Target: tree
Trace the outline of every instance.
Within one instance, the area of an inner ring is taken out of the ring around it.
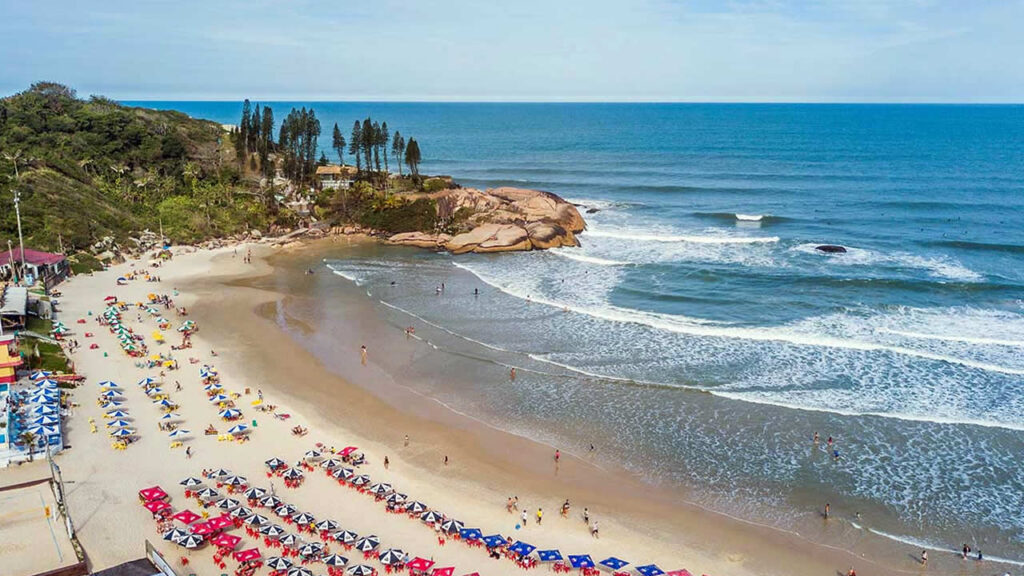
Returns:
[[[321,128],[314,111],[303,107],[302,109],[292,109],[282,124],[279,137],[278,147],[284,158],[283,170],[287,176],[301,183],[306,183],[311,179],[316,161],[317,143]]]
[[[29,454],[29,460],[30,462],[34,460],[33,450],[35,442],[37,438],[35,434],[29,431],[24,431],[20,436],[20,438],[24,444],[25,444]]]
[[[344,155],[346,144],[345,139],[337,123],[335,123],[333,129],[332,146],[338,156],[340,166],[344,166]]]
[[[410,138],[405,151],[405,161],[414,177],[419,177],[418,166],[421,160],[421,152],[417,142],[414,138]]]
[[[362,170],[361,156],[362,132],[360,123],[357,119],[353,125],[353,126],[349,143],[349,153],[353,154],[355,158],[357,170],[357,174],[361,176]]]
[[[249,142],[249,131],[251,120],[251,102],[246,98],[243,103],[242,115],[238,129],[238,137],[236,140],[236,152],[239,162],[244,167],[245,160],[248,156],[249,150],[248,146]]]
[[[388,143],[390,137],[386,121],[381,123],[379,135],[379,139],[381,148],[381,153],[384,159],[385,173],[385,179],[389,173],[388,158]]]
[[[402,177],[402,169],[403,157],[405,149],[405,139],[401,136],[400,132],[396,130],[392,139],[392,153],[394,157],[400,173]]]
[[[260,164],[261,171],[265,177],[270,178],[273,176],[273,163],[269,161],[269,155],[274,146],[273,137],[273,133],[274,119],[272,107],[264,106],[261,121],[261,140],[259,148]]]
[[[260,106],[257,102],[254,112],[250,118],[250,123],[248,131],[248,141],[247,150],[251,152],[258,152],[261,139],[261,133],[262,115]]]
[[[367,117],[363,122],[362,129],[362,142],[361,147],[364,154],[364,161],[368,171],[372,171],[373,167],[372,159],[374,148],[375,134],[371,118]]]

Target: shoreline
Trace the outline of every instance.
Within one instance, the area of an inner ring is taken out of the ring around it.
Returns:
[[[345,378],[296,341],[273,320],[287,294],[260,285],[288,272],[284,263],[336,239],[279,251],[257,246],[252,266],[240,266],[227,249],[180,254],[161,274],[182,290],[181,300],[203,328],[194,337],[197,351],[209,346],[221,351],[214,360],[228,386],[267,389],[269,399],[294,408],[295,423],[308,418],[312,437],[327,442],[356,439],[374,462],[388,455],[393,465],[385,474],[409,492],[486,529],[512,532],[516,517],[502,510],[505,498],[516,493],[523,503],[541,504],[551,520],[542,528],[524,527],[523,539],[545,546],[607,554],[661,564],[666,569],[682,567],[716,576],[756,574],[792,574],[797,576],[836,572],[855,564],[862,574],[911,573],[825,544],[677,500],[679,495],[643,484],[624,471],[601,469],[578,457],[566,456],[555,475],[551,474],[551,447],[501,430],[432,399],[413,409],[404,404],[410,397],[427,398],[384,373],[373,373],[371,378]],[[78,529],[97,570],[121,558],[116,551],[96,552],[118,535],[153,531],[136,522],[94,528],[88,521]],[[90,438],[78,413],[66,424],[72,449],[59,457],[66,470],[80,478],[83,457],[96,456],[93,469],[121,456],[100,446],[101,452],[88,454]],[[385,349],[390,342],[404,342],[400,332],[381,320],[355,289],[345,305],[360,328],[381,341],[370,350]],[[64,307],[68,322],[76,312],[97,308],[95,287],[104,277],[109,288],[117,272],[134,263],[130,262],[98,275],[81,291],[77,279],[66,285]],[[574,515],[588,502],[603,502],[592,513],[602,521],[602,539],[592,539],[580,521],[573,530],[554,514],[565,494],[574,502]],[[258,468],[272,454],[252,455],[259,446],[295,443],[289,437],[265,440],[264,423],[254,441],[238,448],[256,460],[230,464]],[[131,489],[114,498],[105,487],[89,497],[114,504],[114,510],[139,516]],[[102,365],[81,349],[73,355],[89,373],[89,379],[76,395],[80,405],[91,390],[87,387],[104,377],[94,370]],[[168,483],[178,477],[166,477],[168,466],[161,459],[147,463],[145,475],[129,482],[149,481]],[[111,358],[121,372],[132,373],[130,359],[115,351]],[[515,566],[487,564],[487,572],[509,573]],[[304,378],[321,385],[293,387],[286,383]],[[415,438],[408,449],[401,446],[403,433]],[[441,465],[441,455],[453,456],[450,467]],[[73,508],[79,506],[74,495],[84,483],[69,493]],[[360,369],[354,359],[341,372]],[[199,459],[205,459],[206,445],[198,445]],[[186,273],[171,273],[183,260]],[[231,458],[219,445],[215,456]],[[129,448],[128,455],[137,456],[141,446]],[[201,421],[192,421],[190,427],[200,429]],[[943,560],[937,557],[936,568],[943,569]],[[195,371],[185,364],[182,375]],[[154,289],[167,291],[167,281]],[[73,510],[79,523],[82,510]]]

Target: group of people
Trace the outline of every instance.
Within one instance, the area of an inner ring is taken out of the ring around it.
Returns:
[[[506,506],[507,512],[511,513],[520,512],[520,525],[523,529],[528,525],[529,515],[525,506],[519,510],[519,501],[518,496],[510,496],[507,501]],[[582,512],[582,520],[594,538],[599,538],[599,525],[596,519],[592,520],[588,508],[585,507]],[[560,508],[560,513],[563,518],[569,518],[571,507],[569,499],[566,499]],[[538,508],[534,516],[536,525],[541,525],[543,520],[543,508]]]

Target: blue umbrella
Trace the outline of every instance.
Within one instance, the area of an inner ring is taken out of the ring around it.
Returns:
[[[570,555],[568,556],[571,566],[575,568],[594,568],[595,565],[592,559],[589,555]]]
[[[39,380],[35,383],[36,386],[41,387],[45,386],[46,387],[57,386],[58,384],[57,380],[47,379]]]
[[[528,555],[536,549],[536,547],[521,541],[517,541],[508,549],[522,556]]]
[[[558,550],[542,550],[537,552],[540,560],[546,562],[557,561],[561,561],[563,558],[561,554]]]
[[[495,535],[487,536],[483,538],[485,545],[489,548],[495,547],[503,545],[507,543],[504,537],[496,534]]]
[[[625,566],[629,564],[629,562],[620,559],[616,557],[610,557],[600,561],[600,564],[609,568],[613,570],[618,570]]]
[[[468,528],[460,530],[460,535],[463,540],[471,541],[480,539],[483,537],[482,533],[479,529],[473,528]]]
[[[661,576],[666,573],[654,564],[648,564],[650,565],[638,566],[634,568],[637,572],[643,576]]]

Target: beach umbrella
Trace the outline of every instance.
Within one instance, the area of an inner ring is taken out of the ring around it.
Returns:
[[[102,389],[117,389],[118,385],[111,381],[102,381],[97,385]]]
[[[105,416],[109,418],[125,418],[130,416],[128,412],[120,409],[116,409],[107,412]]]
[[[209,401],[215,404],[228,401],[231,399],[223,394],[217,394],[210,397]]]
[[[358,448],[354,446],[348,446],[340,451],[338,454],[343,457],[347,456],[358,450]]]
[[[376,495],[381,496],[389,493],[393,491],[391,485],[387,483],[375,483],[370,488],[370,492]]]
[[[39,405],[30,410],[30,414],[35,415],[44,415],[53,414],[57,412],[57,410],[49,406],[45,405]]]
[[[117,419],[109,422],[105,425],[109,428],[123,428],[131,426],[131,422],[121,419]]]
[[[657,566],[653,564],[638,566],[633,569],[642,576],[662,576],[666,573]]]
[[[352,576],[371,576],[375,573],[375,569],[370,566],[364,564],[360,564],[351,567],[347,569],[346,573]]]
[[[190,488],[202,485],[204,483],[201,479],[194,477],[189,477],[180,481],[179,484],[185,487]]]
[[[421,502],[417,501],[413,501],[406,504],[405,508],[407,512],[417,514],[423,512],[427,509],[426,505]]]
[[[406,565],[407,568],[411,570],[425,571],[430,569],[435,563],[434,561],[430,560],[420,557],[416,557],[408,562]]]
[[[298,537],[294,534],[287,534],[280,537],[278,540],[281,544],[289,547],[298,545],[299,541]]]
[[[688,570],[684,569],[676,570],[667,572],[664,576],[693,576]]]
[[[313,542],[303,546],[298,550],[299,554],[305,558],[308,558],[320,555],[323,551],[323,545],[318,542]]]
[[[275,457],[266,461],[265,463],[268,468],[272,470],[276,470],[283,467],[287,466],[287,463],[279,458]]]
[[[217,530],[208,522],[201,522],[191,525],[190,530],[192,534],[200,535],[202,536],[210,534]]]
[[[589,555],[569,555],[568,558],[570,563],[573,568],[594,568],[595,565],[592,559]]]
[[[315,527],[317,531],[323,532],[326,531],[328,532],[338,530],[340,527],[339,523],[330,519],[326,519],[316,523]]]
[[[181,522],[187,525],[199,520],[201,516],[189,510],[183,510],[173,515],[172,518]]]
[[[57,387],[59,383],[58,381],[51,379],[47,378],[45,379],[39,380],[35,382],[35,386],[40,387]]]
[[[205,541],[203,537],[199,535],[193,534],[189,534],[182,538],[175,543],[187,549],[194,549],[200,547]]]
[[[367,484],[371,481],[368,475],[360,475],[351,479],[351,483],[356,486],[362,486]]]
[[[100,393],[100,396],[106,398],[124,398],[118,391],[112,389],[108,389]]]
[[[128,428],[122,428],[117,430],[110,433],[111,436],[116,437],[125,437],[134,435],[135,432],[134,429]]]
[[[237,419],[241,416],[241,412],[236,409],[225,409],[218,413],[221,418],[227,420]]]
[[[387,502],[392,504],[399,505],[403,504],[407,500],[407,495],[401,493],[393,492],[386,498]]]
[[[275,509],[274,508],[274,513],[281,517],[289,517],[295,514],[297,510],[293,505],[289,504],[284,504]]]
[[[234,549],[242,539],[238,536],[226,533],[222,533],[211,540],[211,543],[219,548]]]
[[[439,522],[443,520],[443,516],[440,514],[432,510],[423,513],[420,517],[421,521],[428,524],[433,524]]]
[[[36,418],[32,421],[33,424],[39,426],[39,425],[46,426],[58,424],[60,423],[60,419],[58,417],[51,415],[43,415]]]
[[[247,478],[243,476],[234,475],[230,475],[223,479],[223,483],[233,487],[247,486]]]
[[[483,537],[482,533],[479,529],[475,528],[465,528],[460,531],[460,536],[463,540],[470,541],[478,540]]]
[[[169,412],[161,416],[160,420],[169,421],[180,420],[181,418],[180,414],[172,412]]]
[[[402,564],[404,560],[405,553],[399,549],[390,548],[378,554],[378,560],[383,564],[392,566]]]
[[[57,436],[61,434],[59,427],[55,426],[46,426],[44,429],[44,435],[48,437]]]
[[[380,545],[380,541],[378,537],[373,535],[361,538],[355,542],[355,549],[365,552],[368,552],[374,550]]]
[[[150,384],[152,384],[156,382],[156,380],[151,377],[146,377],[137,382],[138,387],[139,386],[146,386]]]
[[[170,438],[174,439],[186,436],[191,434],[190,430],[184,429],[179,429],[172,432],[168,435]]]
[[[168,509],[172,506],[163,500],[153,500],[147,502],[143,505],[147,510],[154,514],[163,510]]]
[[[282,475],[285,479],[300,479],[304,477],[304,474],[299,470],[293,467],[285,471]]]
[[[445,532],[450,534],[454,533],[459,532],[464,528],[464,523],[460,521],[454,519],[450,519],[441,523],[441,529]]]
[[[221,478],[225,477],[232,476],[232,472],[228,470],[221,468],[211,473],[212,477]]]
[[[197,492],[197,495],[201,498],[205,500],[211,500],[219,496],[219,492],[212,488],[208,487]]]
[[[215,502],[216,507],[220,509],[226,510],[230,510],[238,507],[240,504],[238,500],[230,498],[223,498]]]
[[[208,384],[207,384],[203,387],[204,391],[213,391],[222,390],[222,386],[218,383],[212,382]]]
[[[162,408],[169,409],[173,409],[177,407],[175,403],[166,398],[159,400],[153,402]]]
[[[155,387],[148,389],[146,392],[147,396],[152,398],[153,397],[164,393],[164,391],[159,387]]]
[[[259,559],[261,556],[259,549],[255,548],[248,549],[233,553],[232,556],[237,562],[242,563],[251,562]]]
[[[563,559],[562,554],[557,550],[554,549],[550,550],[544,550],[538,551],[538,556],[541,561],[547,562],[560,561]]]
[[[240,507],[230,512],[230,515],[235,518],[243,519],[250,517],[255,513],[252,510],[246,507]]]
[[[281,527],[277,525],[272,524],[263,525],[259,530],[260,533],[272,538],[275,538],[285,534],[286,531]]]
[[[325,565],[333,567],[342,567],[348,564],[348,560],[346,557],[336,554],[332,553],[324,557],[322,561]]]
[[[300,525],[307,525],[311,524],[315,522],[315,517],[310,514],[303,512],[301,512],[296,514],[291,517],[292,521]]]
[[[222,515],[209,519],[207,523],[215,530],[219,530],[231,527],[234,525],[234,521],[228,513],[223,513]]]
[[[320,451],[316,450],[308,450],[304,455],[305,460],[315,460],[321,458],[322,455]]]
[[[441,568],[436,568],[431,571],[431,576],[453,576],[454,572],[454,567],[443,567]]]
[[[349,480],[355,476],[354,470],[347,468],[338,468],[331,472],[331,476],[340,480]]]
[[[505,545],[507,544],[506,539],[502,536],[495,534],[483,538],[485,545],[489,548]]]
[[[356,533],[346,530],[339,530],[331,535],[332,539],[347,545],[351,545],[357,541],[359,537]]]
[[[45,436],[44,435],[45,430],[43,426],[37,426],[33,427],[29,427],[26,431],[34,436],[39,437]]]
[[[287,576],[313,576],[312,572],[308,569],[304,567],[300,566],[294,566],[288,569]]]
[[[233,435],[237,435],[245,433],[249,431],[249,426],[244,424],[239,424],[230,428],[227,432]]]
[[[107,401],[101,405],[101,409],[106,409],[115,408],[120,406],[124,403],[121,401]]]
[[[168,530],[163,533],[163,539],[168,541],[175,542],[189,535],[188,533],[180,529],[176,528],[171,528],[173,529]]]
[[[42,370],[37,370],[31,374],[30,379],[34,380],[38,380],[48,378],[53,372]]]
[[[259,504],[264,507],[273,509],[278,507],[284,504],[282,500],[275,496],[266,496],[259,501]]]
[[[341,465],[341,461],[335,458],[330,458],[322,461],[319,465],[323,468],[329,470],[336,468]]]
[[[244,524],[255,526],[263,526],[269,523],[269,519],[262,515],[258,514],[254,514],[244,520]]]
[[[509,550],[521,556],[526,556],[533,552],[537,548],[534,546],[521,541],[516,541],[509,549]]]
[[[258,487],[252,487],[244,492],[244,495],[247,500],[256,500],[263,497],[266,493],[266,490]]]
[[[293,564],[289,559],[281,557],[269,557],[266,562],[266,566],[273,571],[279,571],[286,570],[293,566]]]

